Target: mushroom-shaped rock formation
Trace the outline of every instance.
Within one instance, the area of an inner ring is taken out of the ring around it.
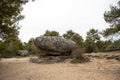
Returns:
[[[43,52],[39,55],[50,55],[54,56],[63,55],[70,55],[72,51],[75,46],[76,43],[74,41],[68,40],[62,37],[58,36],[40,36],[42,37],[37,37],[34,41],[35,46],[41,50]]]

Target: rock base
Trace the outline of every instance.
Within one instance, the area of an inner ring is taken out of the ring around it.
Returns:
[[[55,63],[67,62],[72,63],[81,63],[90,61],[89,58],[85,57],[86,56],[79,58],[74,58],[71,56],[44,56],[46,57],[33,58],[30,59],[30,62],[35,63],[41,64],[42,63],[48,63],[46,64]]]

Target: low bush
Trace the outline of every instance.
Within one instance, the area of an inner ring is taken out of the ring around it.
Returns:
[[[88,57],[83,54],[84,53],[84,49],[79,46],[76,45],[72,53],[73,58],[74,57],[71,61],[71,63],[79,63],[86,62],[90,61]]]

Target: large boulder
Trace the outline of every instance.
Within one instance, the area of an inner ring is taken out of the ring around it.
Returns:
[[[37,37],[34,41],[35,46],[41,50],[42,51],[41,55],[70,55],[76,43],[74,41],[68,40],[62,37],[58,36],[40,36],[42,37]]]

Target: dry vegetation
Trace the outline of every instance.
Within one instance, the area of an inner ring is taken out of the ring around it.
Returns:
[[[0,80],[120,80],[120,61],[113,59],[108,59],[101,57],[103,58],[98,58],[98,56],[111,55],[120,55],[120,51],[116,51],[114,52],[100,53],[94,54],[93,52],[92,57],[89,55],[91,59],[91,61],[86,63],[76,64],[72,64],[67,62],[67,61],[63,63],[45,64],[37,64],[29,62],[30,57],[22,58],[17,58],[5,59],[1,59],[0,64]]]

